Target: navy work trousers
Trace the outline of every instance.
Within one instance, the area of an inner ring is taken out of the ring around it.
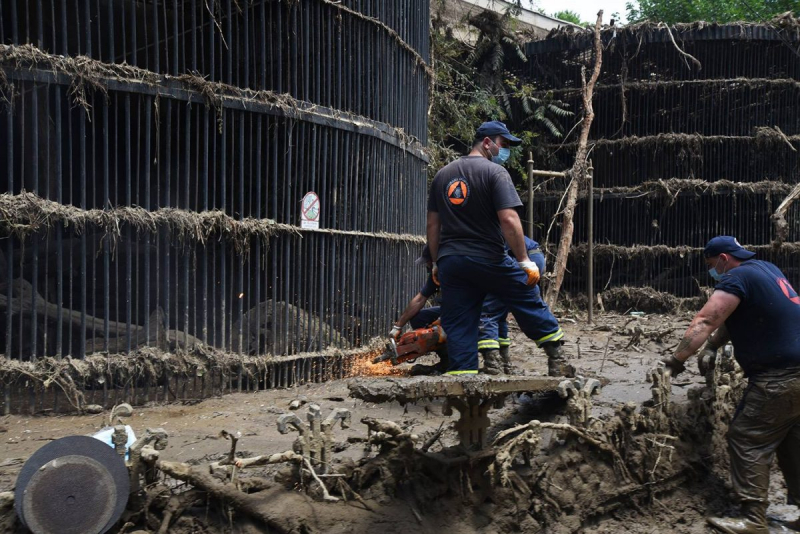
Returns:
[[[489,294],[484,301],[480,321],[478,347],[479,351],[497,349],[510,346],[510,341],[507,318],[509,311],[500,299],[493,294]],[[546,270],[546,259],[540,249],[528,250],[530,260],[536,264],[542,276]]]
[[[513,313],[522,331],[539,345],[562,339],[563,333],[557,321],[541,297],[538,285],[527,286],[527,276],[514,259],[506,255],[496,260],[462,255],[441,257],[437,263],[443,303],[441,321],[448,338],[448,351],[450,358],[449,374],[476,373],[478,368],[477,344],[482,304],[488,294],[493,294]]]
[[[430,307],[424,308],[409,320],[409,324],[412,329],[417,329],[426,327],[439,318],[441,313],[440,306],[434,306]]]

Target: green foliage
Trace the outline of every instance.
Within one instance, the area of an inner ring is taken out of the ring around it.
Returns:
[[[442,166],[469,151],[476,128],[484,121],[499,120],[507,122],[513,133],[523,139],[522,146],[514,149],[506,166],[517,179],[525,175],[526,150],[541,136],[561,138],[565,127],[560,122],[574,115],[563,102],[553,99],[552,95],[536,96],[534,85],[524,82],[515,72],[526,60],[519,42],[510,29],[514,21],[512,13],[499,16],[487,11],[472,18],[469,22],[477,36],[473,46],[453,37],[454,28],[437,16],[432,19],[431,39],[435,81],[429,118],[429,175],[431,179]]]
[[[590,23],[581,20],[580,16],[576,12],[569,10],[561,10],[563,11],[554,12],[552,16],[567,22],[571,22],[581,26],[586,26]]]
[[[738,21],[752,21],[761,22],[788,11],[792,11],[796,14],[800,14],[800,0],[638,0],[638,2],[627,2],[627,16],[629,23],[639,22],[645,20],[670,23],[692,22],[699,20],[722,23]]]

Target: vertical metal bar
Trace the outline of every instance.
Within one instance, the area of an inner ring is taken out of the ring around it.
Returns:
[[[533,188],[534,180],[533,172],[534,168],[534,164],[532,151],[528,151],[527,169],[528,173],[527,181],[528,195],[527,218],[528,218],[527,225],[528,234],[529,238],[533,239],[534,219],[534,209],[533,196],[534,186]]]
[[[207,106],[203,112],[203,148],[201,165],[202,169],[201,176],[201,183],[202,187],[201,196],[202,200],[201,207],[202,211],[207,211],[209,208],[209,159],[210,155],[209,144],[209,123],[214,120],[214,116],[210,113]],[[209,256],[208,249],[209,245],[203,245],[200,249],[201,254],[200,269],[202,313],[202,334],[201,338],[206,343],[213,344],[213,341],[209,339],[208,324],[208,296],[209,292],[208,283],[208,272]]]
[[[143,163],[145,167],[144,172],[144,178],[145,184],[143,208],[147,211],[150,211],[151,194],[151,173],[152,161],[151,152],[152,108],[154,104],[152,97],[147,97],[145,101],[145,122],[144,126],[145,142],[144,158]],[[144,240],[144,267],[143,312],[145,339],[148,346],[150,341],[150,259],[151,254],[150,247],[150,235],[146,231],[143,236]]]
[[[588,189],[587,208],[587,281],[588,311],[588,322],[593,325],[594,280],[593,236],[594,230],[593,218],[594,216],[594,193],[593,176],[594,170],[590,159],[588,163],[587,174]]]

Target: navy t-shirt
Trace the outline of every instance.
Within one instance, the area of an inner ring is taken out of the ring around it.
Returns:
[[[508,173],[504,168],[481,156],[465,156],[445,166],[436,175],[430,189],[428,201],[428,211],[439,213],[441,228],[438,258],[450,255],[466,255],[501,260],[505,252],[505,244],[497,214],[499,210],[521,206],[521,202]]]
[[[759,260],[749,260],[724,274],[714,288],[741,298],[741,302],[725,322],[735,349],[735,357],[747,376],[753,377],[771,370],[800,369],[800,297],[780,270],[771,263]]]

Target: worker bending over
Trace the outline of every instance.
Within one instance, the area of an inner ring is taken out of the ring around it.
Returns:
[[[685,369],[684,362],[697,351],[715,330],[720,329],[709,341],[708,349],[713,352],[731,339],[736,360],[748,378],[748,385],[728,432],[732,488],[741,503],[743,518],[709,518],[711,525],[728,534],[769,534],[766,516],[770,468],[775,454],[786,483],[789,504],[800,505],[800,297],[781,271],[771,263],[754,259],[754,253],[746,250],[731,236],[718,236],[709,241],[704,252],[709,273],[716,281],[715,290],[703,308],[693,319],[674,355],[663,361],[674,377]],[[800,521],[796,521],[790,528],[800,530]]]

